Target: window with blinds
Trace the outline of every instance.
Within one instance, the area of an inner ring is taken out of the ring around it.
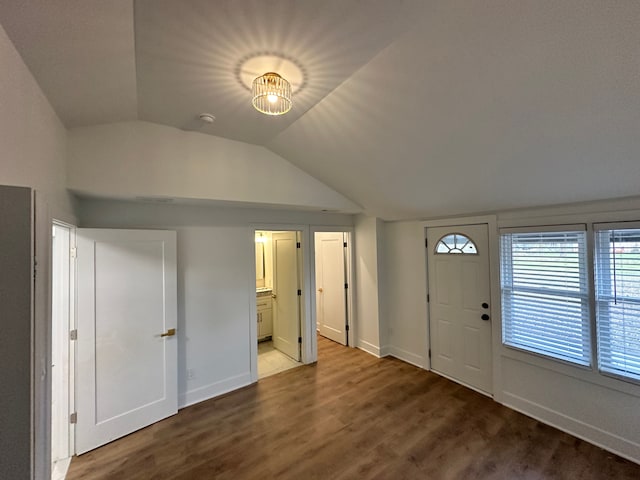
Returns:
[[[586,243],[586,232],[573,226],[565,231],[513,231],[505,230],[501,232],[501,273],[503,344],[585,366],[591,365]]]
[[[616,229],[603,225],[596,225],[596,253],[595,257],[596,273],[596,304],[599,371],[640,380],[640,228],[631,229],[627,228]]]

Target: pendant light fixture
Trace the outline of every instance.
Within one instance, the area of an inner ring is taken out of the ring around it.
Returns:
[[[289,82],[278,74],[273,72],[268,72],[254,79],[252,85],[252,103],[255,109],[263,113],[269,115],[281,115],[289,111],[292,105],[291,96],[291,86]]]

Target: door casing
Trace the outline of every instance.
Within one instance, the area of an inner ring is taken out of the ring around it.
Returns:
[[[499,249],[498,224],[496,215],[480,215],[474,216],[431,220],[420,223],[423,230],[423,237],[426,242],[427,234],[427,228],[434,227],[454,227],[458,225],[469,225],[486,224],[488,230],[489,252],[489,272],[491,292],[492,346],[492,366],[493,398],[498,402],[502,397],[500,389],[502,382],[502,377],[499,365],[499,354],[501,342],[501,314],[499,267]],[[431,340],[430,332],[428,327],[430,323],[428,298],[429,288],[427,248],[424,248],[424,269],[425,281],[424,310],[427,314],[425,319],[427,327],[424,344],[425,369],[431,370],[431,361],[428,356]]]
[[[65,396],[63,408],[58,414],[63,416],[67,431],[63,435],[67,444],[59,453],[61,459],[75,455],[75,426],[69,422],[69,415],[75,411],[75,341],[71,339],[70,332],[75,329],[75,277],[76,271],[75,267],[76,227],[58,220],[53,220],[53,227],[66,231],[68,236],[68,243],[64,246],[69,251],[56,253],[52,248],[52,290],[60,280],[53,278],[55,271],[54,262],[61,260],[57,255],[62,253],[62,267],[68,267],[68,276],[65,280],[67,284],[62,290],[63,297],[61,301],[68,302],[67,318],[62,321],[62,331],[58,329],[59,338],[55,338],[53,334],[54,330],[53,325],[51,340],[53,353],[53,342],[59,342],[60,346],[67,349],[68,353],[66,369],[66,384],[63,392],[59,392],[60,395]],[[53,375],[51,375],[52,381],[52,402],[54,389],[53,382]],[[61,420],[59,428],[64,428]],[[54,320],[54,314],[52,310],[52,323]],[[52,410],[51,416],[52,420],[54,415]],[[52,307],[54,306],[52,295]],[[57,361],[53,357],[52,362]]]

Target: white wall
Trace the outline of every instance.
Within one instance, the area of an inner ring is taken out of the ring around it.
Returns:
[[[423,368],[428,368],[428,336],[426,302],[426,263],[424,241],[424,228],[420,222],[395,222],[384,224],[385,240],[385,260],[387,279],[384,295],[386,299],[386,308],[385,315],[388,320],[389,354]]]
[[[113,201],[83,200],[80,204],[81,225],[85,227],[108,228],[156,228],[176,230],[178,246],[178,307],[179,405],[183,406],[209,398],[251,383],[250,360],[251,349],[250,330],[256,328],[255,318],[251,316],[251,305],[255,306],[255,283],[251,274],[254,264],[253,234],[251,225],[265,224],[320,225],[353,226],[353,217],[349,215],[326,214],[263,209],[223,208],[149,204]],[[187,379],[186,369],[193,369],[193,379]]]
[[[32,187],[48,203],[53,213],[60,214],[68,218],[74,208],[71,198],[66,192],[66,131],[46,98],[4,31],[0,25],[0,63],[3,72],[0,78],[0,145],[2,145],[2,155],[0,161],[0,184]]]
[[[35,357],[36,382],[34,383],[36,406],[32,413],[34,425],[22,424],[2,425],[2,430],[16,428],[35,432],[35,448],[34,469],[29,465],[20,466],[25,476],[13,478],[29,478],[32,473],[37,479],[47,476],[49,443],[48,438],[49,425],[50,381],[47,374],[50,365],[49,284],[51,217],[74,222],[74,202],[65,190],[66,131],[36,82],[5,33],[4,29],[0,26],[0,62],[2,73],[0,77],[0,143],[2,150],[0,161],[0,184],[35,187],[37,216],[36,239],[38,270],[35,304],[35,327],[32,335],[36,350]],[[11,404],[9,398],[2,396],[0,410],[6,412],[12,412],[31,407],[23,402]],[[11,451],[4,450],[0,454],[0,466],[4,463],[3,455],[12,455]],[[12,365],[12,359],[2,358],[2,365]],[[14,449],[29,448],[29,446],[15,445]],[[23,348],[29,352],[31,345],[26,343]],[[11,275],[11,272],[3,271],[1,275]],[[25,378],[24,382],[30,382],[31,378]]]
[[[72,190],[89,194],[133,199],[138,196],[154,196],[305,207],[315,207],[351,213],[360,211],[360,207],[264,147],[141,121],[133,121],[71,129],[69,136],[68,186]]]
[[[640,403],[640,386],[599,375],[595,372],[563,364],[502,346],[499,333],[501,329],[500,308],[495,301],[492,309],[493,327],[495,332],[493,348],[495,370],[494,397],[497,401],[640,463],[640,418],[637,414]],[[387,264],[387,289],[383,291],[387,299],[387,315],[390,320],[390,354],[418,365],[428,365],[424,360],[428,343],[426,332],[428,315],[425,298],[426,282],[426,254],[424,246],[424,221],[386,223],[385,257]],[[598,221],[640,219],[640,198],[502,212],[497,215],[499,226],[583,222],[597,217]],[[491,284],[492,292],[500,292],[499,278]],[[491,268],[496,268],[499,262],[494,257]]]
[[[386,327],[381,325],[384,320],[381,310],[381,299],[379,292],[380,274],[383,268],[382,261],[382,227],[383,223],[380,219],[358,214],[355,218],[355,246],[356,292],[356,346],[376,356],[385,356],[384,350],[386,337]]]

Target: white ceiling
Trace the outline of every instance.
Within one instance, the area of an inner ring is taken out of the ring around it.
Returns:
[[[266,146],[364,207],[367,212],[386,219],[430,217],[636,195],[640,194],[640,3],[636,0],[420,0],[400,2],[396,0],[235,0],[114,0],[44,0],[25,2],[0,0],[0,21],[67,127],[137,118]],[[304,87],[294,96],[294,110],[282,117],[266,117],[251,109],[248,92],[238,77],[239,66],[252,54],[279,53],[298,64],[306,76]],[[212,126],[202,126],[194,118],[205,110],[218,118]]]

